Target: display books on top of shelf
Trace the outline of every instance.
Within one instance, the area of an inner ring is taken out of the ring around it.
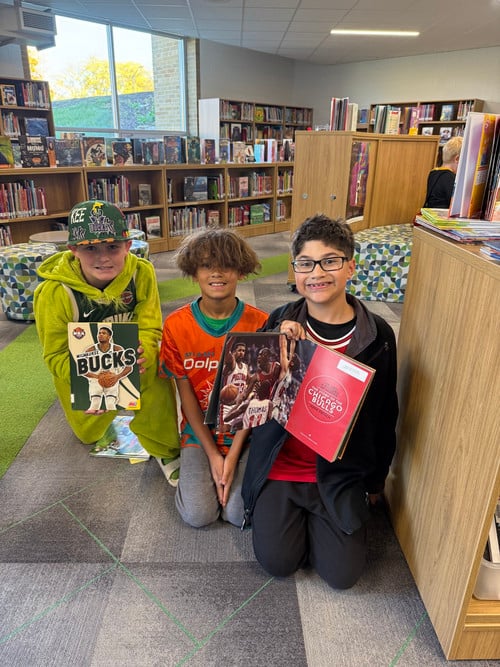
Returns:
[[[55,137],[48,136],[50,137],[46,137],[47,149],[49,165],[51,167],[56,167],[57,163],[55,149]]]
[[[222,357],[223,361],[219,366],[204,423],[216,425],[219,429],[223,424],[233,431],[260,425],[274,418],[292,435],[329,461],[341,458],[375,372],[372,368],[333,350],[324,348],[309,341],[289,341],[285,335],[273,332],[242,333],[238,332],[226,336]],[[245,347],[245,357],[238,361],[233,357],[237,344]]]
[[[143,155],[143,144],[145,140],[144,138],[131,138],[132,147],[133,159],[134,164],[143,164],[144,160]]]
[[[454,189],[450,205],[449,215],[462,217],[477,218],[483,217],[483,201],[485,194],[485,188],[495,136],[499,132],[500,115],[471,112],[468,117],[466,123],[463,142],[456,174]]]
[[[496,242],[488,241],[490,242],[484,242],[480,248],[480,252],[487,257],[493,261],[500,262],[500,240]]]
[[[5,106],[17,106],[18,102],[17,101],[16,87],[12,84],[4,84],[0,86],[1,104]]]
[[[57,166],[62,167],[66,166],[70,167],[83,166],[83,159],[81,146],[81,142],[79,138],[67,138],[65,139],[54,139],[54,149],[56,158]]]
[[[129,322],[69,322],[68,327],[68,343],[70,355],[71,403],[74,410],[92,411],[105,410],[140,410],[140,385],[137,349],[139,345],[137,323]]]
[[[186,136],[186,146],[187,164],[201,164],[201,144],[199,136]]]
[[[138,206],[148,206],[152,204],[152,195],[151,184],[147,183],[138,184]]]
[[[48,167],[49,165],[46,137],[42,136],[34,136],[20,135],[18,138],[21,154],[21,161],[23,168],[44,167]]]
[[[215,139],[204,138],[200,140],[201,142],[201,162],[204,164],[216,164],[216,143]]]
[[[10,137],[0,135],[0,169],[10,168],[14,168],[14,156],[12,148],[12,143]]]
[[[219,163],[225,163],[229,162],[230,158],[230,144],[229,140],[225,139],[221,139],[219,142]]]
[[[165,143],[161,140],[151,140],[147,139],[142,141],[142,163],[146,165],[157,165],[165,163]]]
[[[112,161],[113,165],[120,166],[129,165],[133,164],[133,152],[132,143],[127,140],[125,141],[112,141],[111,145],[112,149]]]
[[[142,447],[136,434],[130,430],[130,423],[133,417],[129,415],[119,415],[113,419],[112,425],[114,430],[115,436],[110,442],[102,445],[96,444],[90,451],[90,455],[98,457],[128,459],[149,460],[150,456],[148,452]]]
[[[107,162],[105,146],[105,138],[96,136],[84,136],[81,140],[82,151],[83,155],[83,161],[85,166],[93,167],[94,166],[106,166]]]
[[[184,141],[183,137],[176,135],[164,135],[165,155],[165,162],[168,164],[181,164],[186,162],[184,147]]]
[[[441,235],[461,243],[483,243],[486,241],[491,241],[500,240],[500,223],[469,218],[465,218],[449,217],[447,209],[434,209],[422,208],[420,215],[415,216],[415,224],[429,229]]]
[[[246,143],[237,141],[231,143],[231,162],[238,164],[244,164],[246,161]],[[254,158],[255,160],[255,153]]]
[[[147,239],[157,238],[161,238],[161,221],[159,215],[152,215],[150,216],[145,216],[144,221],[145,231]]]

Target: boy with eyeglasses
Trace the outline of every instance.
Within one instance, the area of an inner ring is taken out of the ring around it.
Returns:
[[[398,412],[396,389],[396,343],[393,331],[383,318],[368,311],[362,302],[346,293],[346,284],[355,271],[353,233],[346,223],[319,214],[306,220],[296,231],[292,239],[292,253],[297,291],[303,297],[273,311],[262,330],[284,332],[292,340],[308,339],[322,346],[336,350],[374,368],[376,372],[342,458],[330,463],[291,435],[274,419],[252,430],[249,456],[242,489],[245,509],[245,524],[252,524],[254,549],[257,560],[271,574],[278,577],[287,576],[306,566],[312,566],[332,588],[346,589],[354,585],[364,569],[366,557],[366,524],[370,515],[370,505],[376,503],[382,493],[396,444],[395,428]],[[251,433],[249,429],[237,432],[234,442],[244,441]]]

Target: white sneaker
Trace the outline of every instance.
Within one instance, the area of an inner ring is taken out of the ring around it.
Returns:
[[[162,459],[160,457],[156,457],[156,461],[157,461],[168,483],[173,487],[177,487],[178,483],[178,473],[176,476],[175,473],[180,469],[180,456],[172,460],[167,463],[163,463]]]

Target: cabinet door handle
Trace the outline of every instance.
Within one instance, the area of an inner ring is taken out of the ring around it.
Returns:
[[[330,194],[330,196],[329,196],[331,201],[335,201],[337,197],[336,196],[335,194]]]
[[[308,194],[306,193],[302,193],[301,198],[305,200],[308,199]]]

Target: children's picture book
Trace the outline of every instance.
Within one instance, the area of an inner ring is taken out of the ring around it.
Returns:
[[[161,223],[159,215],[152,215],[150,216],[145,216],[144,221],[146,237],[148,239],[157,238],[161,238]]]
[[[282,334],[271,332],[242,333],[236,332],[227,335],[204,422],[231,431],[258,426],[274,418],[292,435],[329,461],[341,458],[375,373],[373,369],[347,356],[307,341],[292,341]]]
[[[68,342],[70,357],[71,401],[72,409],[93,412],[100,410],[140,410],[140,385],[137,349],[139,345],[137,323],[129,322],[106,322],[68,322]]]
[[[0,135],[0,169],[10,168],[14,168],[14,156],[12,148],[12,143],[9,137]]]
[[[107,162],[105,146],[105,137],[89,136],[84,136],[81,140],[84,166],[94,167],[95,166],[105,166]]]
[[[165,162],[168,164],[181,164],[186,162],[184,151],[184,142],[183,137],[176,135],[164,135],[165,157]]]
[[[17,101],[16,88],[14,84],[5,84],[0,86],[1,97],[1,101],[2,105],[7,106],[17,106],[18,102]]]
[[[49,165],[46,137],[42,136],[34,136],[20,135],[18,138],[21,154],[21,163],[24,168],[43,167],[48,167]]]
[[[201,144],[199,136],[186,136],[186,148],[187,162],[190,164],[201,164]]]
[[[152,203],[152,195],[151,184],[147,183],[138,184],[138,206],[150,206]]]
[[[140,443],[137,436],[130,430],[130,423],[133,417],[129,415],[119,415],[113,419],[112,423],[115,433],[115,438],[106,445],[100,445],[96,444],[90,451],[90,455],[98,457],[126,459],[149,460],[150,456]]]
[[[81,147],[81,140],[78,138],[66,138],[62,139],[54,139],[54,147],[57,165],[59,167],[67,166],[71,167],[83,165],[83,159]]]

